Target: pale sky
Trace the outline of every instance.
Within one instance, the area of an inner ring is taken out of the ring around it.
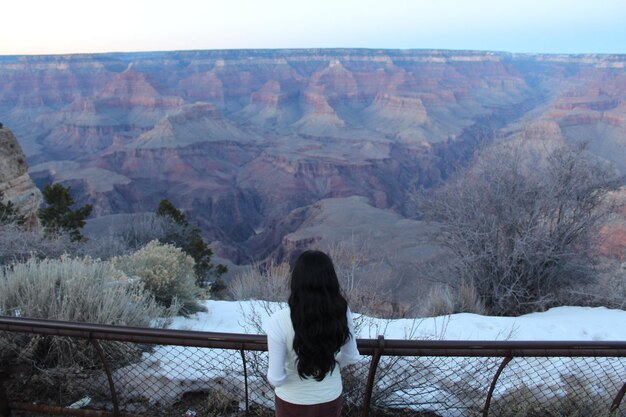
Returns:
[[[0,8],[0,55],[41,54],[247,48],[326,48],[339,47],[409,49],[461,49],[545,53],[626,53],[626,0],[319,0],[311,1],[289,0],[113,0],[101,1],[79,0],[8,0]]]

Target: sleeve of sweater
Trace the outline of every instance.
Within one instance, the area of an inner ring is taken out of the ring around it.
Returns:
[[[352,315],[350,310],[348,307],[347,313],[348,329],[349,327],[350,336],[348,340],[340,349],[340,351],[336,358],[337,362],[338,362],[340,367],[344,367],[355,363],[359,361],[361,356],[357,348],[356,341],[356,337]]]
[[[286,336],[280,325],[280,321],[277,316],[273,316],[266,322],[265,329],[267,336],[269,362],[267,374],[267,378],[271,385],[275,387],[283,385],[287,378],[287,375],[284,367],[287,351],[286,340]]]

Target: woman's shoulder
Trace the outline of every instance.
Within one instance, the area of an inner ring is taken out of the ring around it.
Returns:
[[[282,329],[291,324],[290,310],[288,307],[277,311],[270,315],[264,323],[263,327],[266,333],[274,332],[278,330]]]
[[[288,307],[275,312],[267,319],[268,320],[264,323],[263,328],[268,337],[271,337],[279,339],[286,339],[289,335],[293,333],[293,327],[291,321],[290,310]]]
[[[289,307],[287,307],[274,312],[269,318],[269,320],[283,320],[286,318],[290,318],[290,311]]]

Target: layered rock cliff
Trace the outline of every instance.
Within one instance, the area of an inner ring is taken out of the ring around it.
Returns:
[[[28,164],[25,155],[11,130],[4,128],[0,128],[0,190],[4,204],[8,201],[12,202],[17,212],[27,217],[27,224],[33,226],[38,224],[36,213],[42,201],[42,195],[39,189],[35,186],[28,173]]]
[[[416,187],[430,187],[443,181],[466,162],[477,146],[496,140],[532,140],[538,148],[584,140],[590,141],[590,150],[626,171],[626,55],[528,55],[464,51],[339,49],[335,50],[272,50],[200,51],[57,56],[1,57],[0,62],[0,118],[16,132],[32,166],[31,173],[36,182],[59,181],[71,184],[81,204],[93,203],[96,215],[153,210],[161,198],[167,197],[202,225],[206,237],[220,241],[227,252],[256,258],[257,241],[263,241],[270,253],[286,244],[276,227],[293,211],[322,199],[364,196],[373,207],[405,213],[408,192]]]

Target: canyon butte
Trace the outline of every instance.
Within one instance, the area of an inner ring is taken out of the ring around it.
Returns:
[[[398,256],[405,260],[427,258],[438,251],[433,242],[434,226],[406,218],[412,215],[410,192],[419,187],[435,187],[468,161],[476,148],[492,142],[514,140],[531,142],[539,148],[588,140],[590,152],[613,163],[622,174],[626,173],[626,55],[541,55],[467,51],[335,49],[331,50],[237,50],[0,57],[0,121],[14,132],[28,158],[31,176],[40,187],[47,182],[61,182],[72,187],[79,204],[93,203],[96,216],[153,211],[161,199],[168,198],[198,224],[218,255],[240,264],[273,256],[286,259],[299,248],[348,240],[367,241],[374,252]],[[616,245],[623,249],[626,233],[623,224],[615,226]]]

